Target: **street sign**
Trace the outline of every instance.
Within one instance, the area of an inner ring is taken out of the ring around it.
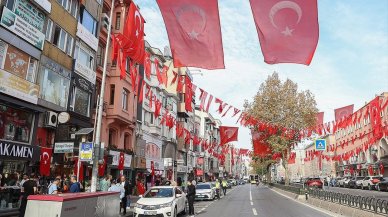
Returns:
[[[80,148],[79,157],[80,161],[92,161],[93,151],[93,143],[81,143]]]
[[[325,151],[326,149],[326,140],[322,139],[319,139],[315,140],[315,148],[316,150]]]

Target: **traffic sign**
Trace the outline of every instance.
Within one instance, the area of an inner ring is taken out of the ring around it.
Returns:
[[[316,150],[325,151],[326,149],[326,140],[322,139],[319,139],[315,140],[315,148]]]

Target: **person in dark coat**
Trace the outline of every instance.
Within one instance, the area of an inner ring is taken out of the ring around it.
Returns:
[[[123,214],[126,214],[126,211],[128,200],[130,200],[130,196],[132,192],[132,185],[127,181],[125,176],[121,176],[120,178],[120,182],[122,186],[123,186],[125,191],[125,195],[122,199],[122,208],[124,209]]]
[[[193,185],[191,181],[188,181],[187,184],[187,196],[189,207],[189,215],[194,216],[194,203],[196,192],[195,186]]]

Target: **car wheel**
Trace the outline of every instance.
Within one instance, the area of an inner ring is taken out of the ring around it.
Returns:
[[[184,208],[182,212],[182,213],[184,216],[187,212],[187,205],[188,207],[187,201],[184,206]]]
[[[177,208],[175,206],[174,213],[174,217],[177,217]]]
[[[372,190],[372,188],[370,184],[368,184],[368,189],[371,190]]]
[[[377,191],[381,191],[380,187],[381,186],[377,185],[376,186]]]

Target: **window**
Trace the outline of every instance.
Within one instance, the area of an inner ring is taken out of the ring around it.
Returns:
[[[14,6],[15,2],[15,0],[8,0],[7,2],[6,0],[6,5],[5,6],[12,11],[13,11]]]
[[[128,90],[124,89],[122,91],[122,109],[127,111],[128,109]]]
[[[154,124],[154,120],[153,113],[149,113],[150,115],[150,124]]]
[[[97,65],[102,66],[103,66],[104,57],[105,53],[105,49],[104,46],[99,44],[97,52]]]
[[[58,47],[63,51],[65,51],[67,37],[67,33],[61,29],[60,41]]]
[[[101,90],[101,80],[96,79],[98,80],[96,80],[95,89],[95,99],[94,108],[96,108],[98,104],[99,97]],[[105,112],[105,101],[104,103],[104,108],[103,108]]]
[[[48,68],[41,66],[41,71],[39,74],[40,77],[38,82],[41,88],[40,95],[42,99],[55,104],[62,107],[66,108],[67,106],[68,95],[70,84],[70,79],[66,78],[59,74],[50,70]]]
[[[73,16],[76,17],[78,9],[78,0],[57,0],[59,4]]]
[[[93,52],[88,49],[77,43],[76,46],[75,50],[74,57],[78,62],[84,66],[88,67],[90,69],[94,70],[94,57],[95,59]]]
[[[37,60],[32,58],[30,58],[29,65],[27,73],[26,80],[31,81],[29,82],[35,83],[36,74],[37,68]]]
[[[116,14],[116,19],[115,28],[116,30],[120,30],[121,17],[121,13],[119,12],[117,13]]]
[[[131,148],[130,137],[130,135],[129,134],[125,134],[124,137],[124,149],[127,150]]]
[[[112,105],[114,105],[115,91],[115,85],[111,84],[113,85],[110,85],[110,100],[109,104]]]
[[[73,46],[73,40],[74,42],[73,37],[69,34],[68,34],[66,46],[66,53],[70,56],[72,56]]]
[[[67,46],[65,45],[70,43],[70,46],[69,53],[71,53],[71,48],[73,41],[73,39],[71,39],[71,42],[67,42],[68,36],[69,34],[60,27],[61,26],[55,25],[54,29],[53,27],[54,33],[54,37],[53,35],[52,43],[58,47],[58,48],[67,53],[66,47]],[[69,37],[71,37],[70,35]]]
[[[91,14],[82,6],[80,10],[80,14],[79,21],[87,30],[95,36],[97,36],[97,22]]]
[[[6,58],[7,44],[7,43],[0,40],[0,68],[2,69],[4,66],[4,62]]]
[[[45,38],[47,41],[51,41],[52,31],[53,25],[53,21],[50,19],[47,20],[46,31]]]
[[[80,114],[85,116],[88,117],[90,116],[90,94],[87,92],[77,87],[74,87],[72,93],[72,98],[70,106],[71,111],[73,111]]]
[[[26,111],[14,108],[4,104],[0,104],[0,123],[2,123],[2,127],[0,131],[0,139],[22,142],[29,142],[31,130],[33,119],[33,114]]]

